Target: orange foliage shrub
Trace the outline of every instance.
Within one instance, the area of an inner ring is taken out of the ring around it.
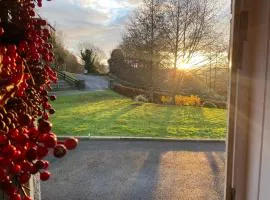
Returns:
[[[199,97],[194,95],[188,96],[184,96],[179,95],[175,96],[175,104],[178,105],[193,106],[199,106],[201,103],[201,101]]]
[[[193,95],[189,96],[176,95],[178,96],[175,96],[175,103],[176,105],[193,106],[199,106],[201,103],[201,99],[197,96]],[[171,104],[173,100],[173,98],[169,96],[161,96],[161,102],[164,104]]]

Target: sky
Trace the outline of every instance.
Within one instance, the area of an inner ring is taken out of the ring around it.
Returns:
[[[65,47],[72,52],[78,55],[79,51],[78,44],[81,42],[89,42],[100,48],[109,56],[111,51],[120,43],[122,35],[125,29],[125,25],[128,21],[129,17],[136,8],[141,4],[142,0],[53,0],[51,1],[43,1],[43,7],[38,10],[38,13],[43,17],[48,20],[50,24],[54,26],[58,32],[62,32],[62,37]],[[227,23],[229,19],[224,19],[224,15],[228,14],[230,7],[230,0],[212,0],[223,3],[218,7],[223,8],[219,11],[220,15],[219,18],[221,23]],[[224,29],[228,29],[226,25]]]
[[[78,43],[83,42],[89,42],[100,48],[108,55],[119,44],[125,25],[130,15],[140,4],[141,0],[53,0],[51,1],[44,1],[43,7],[38,10],[38,13],[43,17],[48,20],[50,24],[54,26],[56,30],[62,32],[64,44],[66,48],[75,53],[78,54],[79,50],[78,47]]]

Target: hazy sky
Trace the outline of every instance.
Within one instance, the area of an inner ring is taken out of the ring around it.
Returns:
[[[45,18],[59,31],[63,32],[64,46],[75,53],[78,53],[78,43],[81,42],[86,41],[90,42],[104,50],[108,54],[121,41],[121,37],[124,30],[124,25],[127,21],[129,16],[135,8],[139,6],[142,0],[53,0],[48,2],[44,1],[43,7],[39,10],[39,14]],[[216,0],[226,2],[225,5],[221,6],[220,14],[222,20],[224,13],[228,13],[229,5],[230,0]]]

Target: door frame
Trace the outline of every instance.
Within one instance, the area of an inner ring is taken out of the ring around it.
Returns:
[[[230,80],[228,108],[228,130],[226,144],[226,148],[227,158],[226,162],[225,193],[225,200],[244,199],[244,185],[246,181],[245,171],[246,173],[247,149],[248,144],[247,137],[249,126],[249,121],[248,119],[250,114],[249,105],[249,98],[251,89],[250,80],[251,70],[246,63],[248,51],[247,29],[248,29],[249,0],[232,0],[231,5],[231,11],[232,15],[231,24],[230,47],[229,51],[230,69]]]

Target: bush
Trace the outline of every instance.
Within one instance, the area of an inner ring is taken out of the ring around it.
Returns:
[[[112,87],[112,90],[124,96],[133,98],[139,95],[145,95],[146,97],[146,92],[144,90],[135,88],[128,87],[118,84],[114,84],[110,87]]]
[[[169,96],[161,96],[161,102],[164,104],[172,104],[173,102],[173,98]]]
[[[176,97],[175,95],[175,105],[193,106],[199,106],[201,103],[201,101],[199,97],[194,95],[188,96],[177,95]],[[162,104],[172,104],[173,102],[173,97],[169,96],[161,96],[161,100]]]
[[[192,106],[199,106],[201,103],[201,101],[199,97],[194,95],[188,96],[184,96],[179,95],[175,96],[175,104],[177,105]]]
[[[137,96],[133,99],[137,102],[142,102],[147,103],[148,101],[148,99],[143,95],[139,95]]]
[[[217,105],[211,102],[207,101],[205,102],[204,102],[202,106],[204,107],[211,108],[217,108]]]
[[[222,101],[218,102],[213,102],[216,104],[217,108],[226,109],[227,107],[227,102],[225,101],[220,102]]]

